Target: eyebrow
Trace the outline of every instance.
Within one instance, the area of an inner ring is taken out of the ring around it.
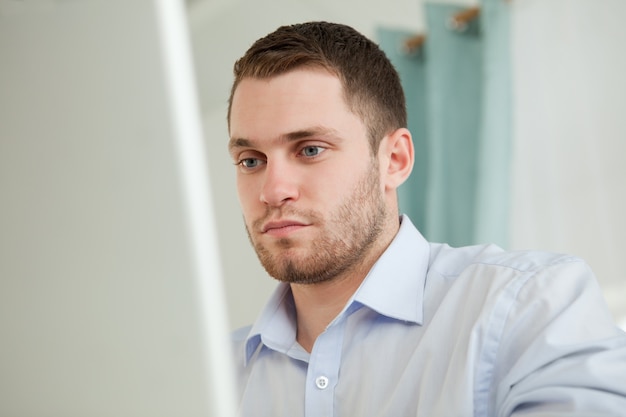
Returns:
[[[279,136],[278,141],[283,142],[290,142],[316,136],[329,136],[339,141],[340,137],[335,129],[319,126],[309,128],[286,133]],[[245,138],[231,138],[228,145],[229,150],[232,150],[236,148],[254,147],[255,141]]]

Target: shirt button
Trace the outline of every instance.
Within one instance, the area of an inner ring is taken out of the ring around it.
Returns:
[[[328,383],[329,381],[327,377],[323,376],[318,376],[315,381],[317,388],[322,389],[322,390],[327,388],[328,387]]]

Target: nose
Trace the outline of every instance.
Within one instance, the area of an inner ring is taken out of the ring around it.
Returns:
[[[260,197],[261,202],[272,207],[278,207],[289,201],[297,200],[299,196],[298,180],[296,170],[291,168],[288,163],[281,163],[268,161],[264,171],[264,179],[261,190]]]

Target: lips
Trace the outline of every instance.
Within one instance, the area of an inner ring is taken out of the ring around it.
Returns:
[[[300,229],[304,227],[308,226],[308,224],[298,221],[294,220],[280,220],[276,221],[270,221],[264,224],[261,230],[264,234],[281,235],[288,234],[292,232]]]

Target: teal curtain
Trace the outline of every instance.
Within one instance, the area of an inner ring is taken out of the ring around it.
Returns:
[[[429,240],[443,242],[456,246],[492,241],[506,247],[508,240],[510,133],[510,61],[508,53],[509,22],[507,4],[498,0],[483,0],[479,17],[471,21],[465,30],[459,31],[450,28],[448,23],[451,17],[464,10],[462,6],[437,3],[425,3],[427,30],[425,43],[419,51],[408,54],[403,45],[412,34],[399,30],[383,27],[378,29],[378,41],[399,72],[407,98],[408,122],[413,138],[416,154],[415,168],[408,180],[399,190],[400,210],[408,215]]]

